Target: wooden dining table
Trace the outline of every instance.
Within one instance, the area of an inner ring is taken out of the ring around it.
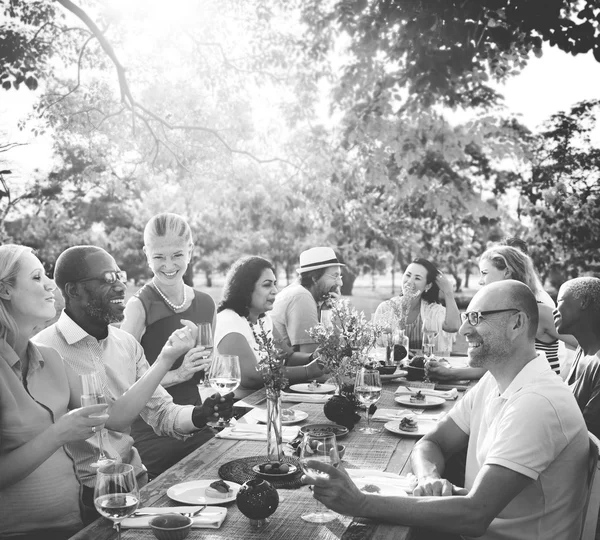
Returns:
[[[314,524],[303,521],[300,515],[317,504],[308,486],[295,489],[279,489],[280,503],[275,513],[271,516],[267,527],[258,529],[252,527],[249,519],[239,511],[235,501],[222,505],[228,509],[227,517],[219,529],[193,527],[187,539],[260,539],[265,540],[317,538],[321,540],[355,540],[400,540],[417,538],[419,532],[409,527],[382,523],[364,519],[355,519],[340,515],[332,523]],[[176,484],[197,480],[217,480],[219,468],[230,461],[250,456],[266,455],[266,442],[256,441],[223,439],[215,437],[141,489],[141,507],[178,506],[167,495],[167,489]],[[347,468],[370,469],[406,475],[411,472],[410,455],[418,438],[398,435],[383,428],[384,422],[370,422],[382,429],[375,435],[362,434],[356,428],[366,424],[364,418],[340,442],[347,447],[342,463]],[[100,518],[75,535],[71,540],[115,540],[117,535],[110,520]],[[323,412],[323,403],[284,403],[283,406],[305,411],[309,417],[298,426],[316,423],[329,423]],[[393,401],[399,382],[387,381],[383,385],[383,394],[377,407],[400,410],[408,408]],[[151,529],[122,529],[122,540],[146,540],[154,538]],[[247,404],[261,408],[266,408],[266,396],[263,388],[243,399]],[[438,407],[426,411],[439,413],[451,410],[458,401],[446,401]],[[464,393],[459,392],[459,401]]]

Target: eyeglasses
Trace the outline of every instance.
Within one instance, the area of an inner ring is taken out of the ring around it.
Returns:
[[[333,274],[325,273],[326,276],[330,277],[335,280],[342,280],[342,275],[340,274]]]
[[[125,272],[119,271],[106,271],[100,276],[87,278],[76,280],[76,282],[85,282],[95,280],[102,280],[108,284],[113,284],[117,281],[123,282],[125,278]]]
[[[506,309],[495,310],[481,311],[479,312],[475,311],[462,313],[461,317],[464,322],[468,321],[471,326],[477,326],[481,321],[481,317],[484,316],[506,312],[513,311],[519,312],[520,310],[516,308],[508,308]]]

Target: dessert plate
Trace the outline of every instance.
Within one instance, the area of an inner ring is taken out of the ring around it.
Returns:
[[[296,392],[318,394],[330,393],[336,390],[336,386],[331,384],[323,383],[316,383],[319,385],[315,387],[312,383],[302,383],[300,384],[295,384],[290,386],[291,390]]]
[[[407,431],[400,429],[399,425],[400,423],[400,419],[387,422],[384,426],[384,428],[393,433],[408,437],[421,437],[432,431],[437,426],[437,422],[417,416],[414,418],[417,423],[417,431]]]
[[[282,415],[282,425],[289,425],[298,423],[308,418],[308,413],[304,411],[293,409],[289,409],[294,412],[294,417],[289,417]],[[253,409],[250,414],[255,419],[260,423],[265,424],[267,423],[267,411],[263,409]]]
[[[352,480],[359,489],[366,493],[388,496],[404,496],[408,493],[412,493],[415,486],[414,479],[404,476],[400,476],[396,474],[374,470],[364,469],[345,469]]]
[[[265,472],[261,471],[260,468],[261,464],[253,465],[252,469],[257,475],[267,479],[280,479],[289,477],[291,475],[295,474],[299,471],[298,466],[285,462],[289,467],[289,471],[286,473],[278,473],[280,474]]]
[[[232,488],[232,493],[225,498],[220,498],[206,497],[205,492],[206,488],[213,482],[219,479],[208,479],[206,480],[200,480],[185,482],[171,486],[167,491],[167,496],[173,500],[181,503],[197,505],[198,504],[215,505],[230,502],[235,500],[241,485],[234,482],[224,481]]]
[[[408,406],[419,408],[430,408],[439,406],[445,403],[446,401],[445,399],[440,397],[434,396],[425,396],[425,401],[413,402],[410,401],[410,395],[406,394],[395,398],[396,402],[403,405]]]

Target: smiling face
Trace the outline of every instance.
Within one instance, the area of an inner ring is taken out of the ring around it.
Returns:
[[[323,299],[328,297],[329,293],[333,292],[339,294],[342,283],[342,276],[341,267],[337,266],[331,266],[326,268],[322,276],[315,282],[316,288],[316,298]]]
[[[8,310],[19,326],[24,323],[36,323],[41,324],[53,318],[56,313],[54,296],[53,292],[56,288],[54,281],[46,276],[44,268],[41,262],[33,253],[26,251],[19,259],[19,268],[14,287],[10,288],[10,300],[7,304]]]
[[[93,321],[108,324],[122,321],[124,317],[123,313],[125,308],[125,286],[119,279],[110,285],[104,278],[104,273],[108,271],[120,271],[113,257],[104,251],[99,251],[86,256],[85,261],[87,267],[86,278],[94,278],[78,284],[82,287],[83,293],[80,300],[83,304],[84,313]]]
[[[148,264],[153,273],[158,284],[168,285],[176,283],[182,280],[191,259],[192,251],[192,247],[189,242],[183,239],[179,236],[171,235],[155,238],[143,248],[147,258]]]
[[[506,279],[508,277],[506,269],[502,270],[499,269],[494,266],[491,260],[487,259],[482,259],[479,263],[480,274],[479,285],[482,286],[486,285]]]
[[[557,313],[555,313],[555,325],[558,333],[563,334],[570,334],[574,333],[577,327],[577,323],[581,317],[582,309],[581,301],[577,299],[565,284],[563,284],[558,292],[557,303]]]
[[[273,272],[270,268],[266,268],[262,272],[254,287],[249,308],[250,312],[257,316],[261,315],[266,312],[273,309],[273,304],[278,291],[276,278]]]
[[[402,279],[402,287],[404,292],[411,289],[416,292],[422,294],[431,288],[431,284],[427,282],[427,270],[424,266],[414,263],[409,264],[404,273]]]

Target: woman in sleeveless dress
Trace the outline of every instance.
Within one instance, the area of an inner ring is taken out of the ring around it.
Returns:
[[[181,318],[197,323],[207,322],[215,325],[215,303],[209,295],[195,290],[184,283],[184,277],[192,256],[193,245],[191,228],[181,216],[171,213],[161,213],[151,218],[144,229],[144,252],[153,275],[152,280],[141,288],[128,302],[121,328],[134,336],[142,345],[147,361],[152,364],[173,331],[181,326]],[[184,441],[158,435],[139,417],[132,426],[132,437],[151,478],[155,477],[212,438],[214,434],[209,426]],[[196,405],[200,403],[198,384],[202,378],[202,372],[208,368],[210,359],[201,347],[194,347],[176,361],[161,383],[170,394],[177,405]]]

